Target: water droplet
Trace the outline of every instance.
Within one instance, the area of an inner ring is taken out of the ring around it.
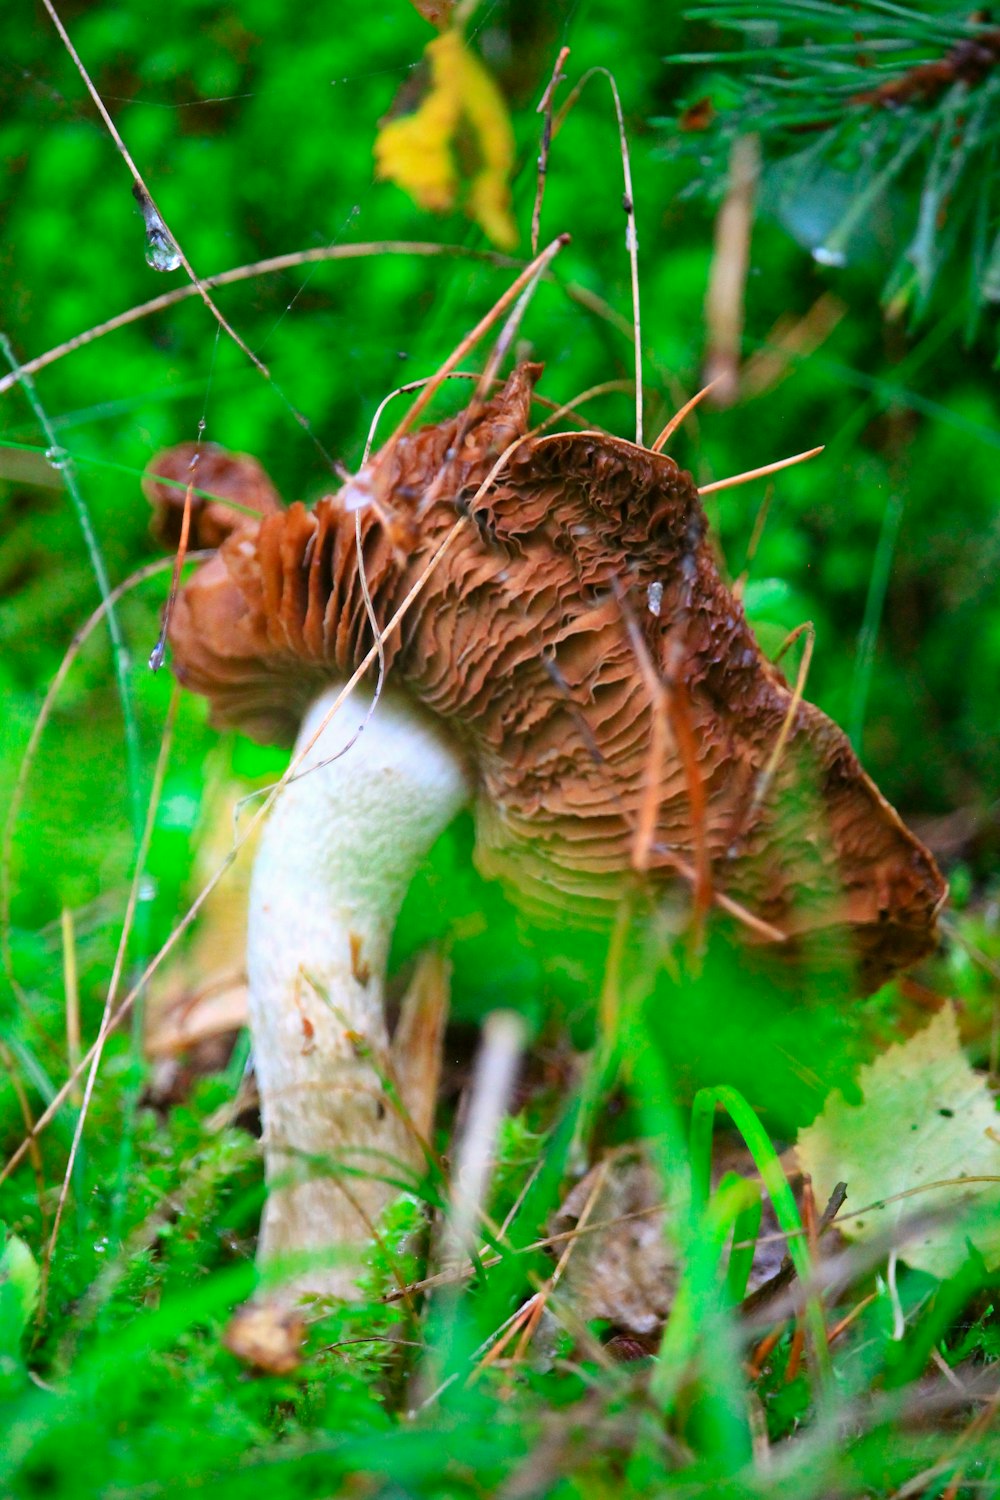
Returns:
[[[658,581],[649,584],[647,592],[647,603],[649,612],[656,617],[660,616],[664,586],[662,582]]]
[[[137,896],[139,902],[150,902],[155,900],[158,892],[158,884],[154,877],[147,875],[143,875],[139,883]]]
[[[350,513],[364,509],[373,501],[370,470],[363,469],[359,474],[349,479],[339,493],[339,502],[345,512]]]
[[[185,793],[179,792],[164,797],[161,802],[157,818],[158,827],[165,830],[181,830],[189,834],[197,823],[200,811],[200,803],[196,798]]]
[[[846,255],[842,250],[821,244],[813,247],[811,252],[814,260],[821,265],[836,268],[841,268],[846,265],[847,259]]]
[[[137,183],[133,188],[133,195],[137,202],[145,224],[146,238],[145,258],[148,264],[157,271],[169,272],[177,269],[182,263],[179,249],[155,206],[142,188]]]
[[[150,267],[161,272],[170,272],[179,268],[181,264],[180,252],[172,238],[162,226],[162,221],[161,226],[147,229],[145,258]]]
[[[58,446],[51,446],[46,451],[45,456],[50,465],[54,468],[58,469],[62,469],[67,467],[69,463],[69,455],[66,450]]]

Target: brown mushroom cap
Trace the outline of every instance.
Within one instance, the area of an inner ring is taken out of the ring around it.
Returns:
[[[481,408],[404,437],[374,461],[384,505],[360,512],[365,569],[376,618],[384,627],[461,513],[468,522],[385,648],[391,679],[448,724],[472,765],[477,784],[477,863],[516,892],[519,904],[592,918],[610,915],[633,871],[637,827],[652,786],[657,809],[646,875],[653,890],[692,866],[703,840],[714,887],[793,938],[824,940],[842,956],[850,939],[866,991],[929,950],[946,888],[932,858],[864,774],[844,734],[812,704],[799,704],[776,772],[760,800],[760,778],[788,715],[792,695],[782,673],[764,657],[737,602],[718,574],[697,489],[671,459],[597,432],[531,438],[513,453],[490,489],[468,510],[478,488],[511,440],[526,431],[536,366],[521,366],[498,397]],[[179,680],[211,699],[213,719],[267,741],[292,741],[305,706],[327,680],[352,672],[372,643],[356,557],[355,517],[336,494],[238,527],[183,589],[170,632]],[[700,832],[691,817],[690,774],[673,746],[651,767],[653,707],[634,632],[669,690],[683,690],[707,812]]]
[[[143,490],[153,509],[151,531],[164,546],[172,548],[179,543],[187,485],[191,482],[200,493],[191,495],[191,543],[198,548],[216,548],[247,520],[253,523],[258,516],[282,510],[281,498],[260,463],[250,455],[231,453],[215,444],[187,442],[158,452],[149,463],[143,481]],[[205,499],[206,492],[219,500]]]

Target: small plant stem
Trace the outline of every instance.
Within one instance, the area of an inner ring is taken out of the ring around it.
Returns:
[[[42,1266],[42,1298],[44,1302],[63,1213],[83,1132],[105,1045],[115,1014],[115,1002],[124,966],[153,830],[172,740],[172,733],[180,699],[180,687],[175,683],[169,702],[159,755],[154,774],[145,821],[137,851],[122,930],[96,1041],[88,1053],[90,1064],[51,1231]],[[70,1078],[75,1079],[77,1069],[71,1069]],[[140,985],[135,994],[143,993]]]
[[[80,1017],[75,934],[72,908],[67,906],[62,909],[61,922],[67,1049],[67,1060],[68,1072],[72,1075],[78,1066],[80,1055]],[[78,1108],[83,1100],[80,1091],[76,1086],[70,1096],[71,1104]]]
[[[525,1355],[552,1294],[556,1289],[578,1244],[578,1239],[574,1237],[566,1245],[551,1276],[547,1278],[535,1297],[528,1317],[525,1322],[514,1358],[514,1363],[519,1362]],[[596,1171],[594,1183],[576,1225],[578,1229],[584,1228],[589,1221],[604,1188],[611,1162],[611,1158],[605,1158]]]
[[[107,625],[112,647],[115,674],[123,718],[127,775],[133,833],[138,840],[142,827],[142,775],[140,742],[128,676],[129,658],[114,603],[101,549],[69,455],[59,447],[54,429],[39,399],[31,378],[19,369],[11,343],[6,334],[0,332],[0,348],[20,382],[49,446],[48,459],[60,474],[75,511],[102,601],[106,604]]]
[[[30,1142],[30,1157],[35,1179],[40,1226],[42,1237],[47,1233],[48,1217],[46,1207],[46,1187],[42,1157],[35,1135],[36,1127],[27,1093],[20,1074],[17,1060],[0,1035],[0,1063],[8,1075],[21,1115],[23,1124]]]
[[[23,1006],[30,1009],[28,999],[16,976],[10,942],[11,922],[11,873],[14,835],[34,758],[62,687],[81,649],[108,612],[129,591],[172,567],[172,559],[164,558],[148,564],[136,571],[110,592],[75,635],[47,689],[19,765],[16,783],[6,811],[0,855],[0,947],[5,971],[12,989]],[[59,1094],[60,1104],[80,1076],[90,1057],[90,1052],[71,1070],[70,1082]],[[205,551],[189,554],[188,562],[205,561],[212,553]],[[45,1113],[49,1119],[54,1100]],[[4,1180],[5,1173],[0,1172],[0,1181]]]
[[[716,388],[715,405],[730,406],[737,400],[740,387],[740,368],[747,282],[757,183],[760,169],[759,139],[755,134],[736,136],[730,151],[727,190],[716,217],[714,248],[705,305],[705,318],[707,333],[706,380]]]
[[[743,570],[733,586],[733,596],[742,601],[752,565],[758,549],[768,517],[774,494],[774,484],[766,486],[764,497],[758,509],[745,557]]]
[[[619,92],[614,74],[606,67],[598,65],[587,70],[578,81],[560,110],[552,128],[550,139],[555,138],[588,82],[596,76],[605,76],[612,93],[618,130],[624,190],[621,204],[626,216],[626,247],[630,264],[632,304],[632,335],[634,347],[635,394],[635,442],[640,447],[643,442],[643,396],[640,288],[638,265],[638,243],[635,214],[635,203],[627,135]]]
[[[570,48],[564,45],[559,52],[550,79],[535,111],[543,116],[543,125],[537,167],[536,193],[531,222],[531,243],[532,255],[537,253],[541,216],[548,165],[548,158],[552,135],[552,116],[555,91],[566,75],[562,71],[570,54]]]
[[[472,1084],[468,1117],[456,1160],[446,1233],[442,1245],[442,1254],[445,1258],[462,1255],[473,1241],[474,1229],[485,1201],[501,1123],[508,1109],[525,1043],[524,1021],[513,1011],[494,1011],[486,1020]]]
[[[805,1342],[805,1327],[800,1317],[796,1322],[788,1357],[784,1379],[785,1384],[788,1384],[796,1378],[801,1366],[801,1360]]]
[[[466,1121],[455,1162],[448,1211],[436,1258],[480,1269],[483,1264],[477,1247],[476,1226],[483,1214],[502,1121],[509,1109],[525,1043],[525,1025],[517,1012],[497,1010],[486,1017],[471,1086]],[[432,1304],[430,1349],[425,1360],[415,1373],[412,1406],[422,1407],[428,1399],[428,1389],[435,1393],[444,1388],[470,1357],[462,1337],[462,1309],[450,1278],[444,1284],[448,1290]]]
[[[813,1276],[813,1260],[793,1193],[774,1147],[751,1107],[737,1090],[724,1085],[698,1091],[692,1107],[691,1146],[692,1176],[696,1207],[708,1203],[714,1122],[717,1108],[721,1106],[729,1113],[752,1155],[770,1199],[780,1227],[788,1237],[788,1249],[801,1284],[807,1288]],[[832,1375],[824,1315],[820,1298],[812,1293],[805,1304],[805,1318],[820,1389],[828,1386]]]

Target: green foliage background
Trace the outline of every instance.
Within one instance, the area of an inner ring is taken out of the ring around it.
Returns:
[[[995,923],[995,837],[997,686],[1000,675],[993,312],[987,308],[972,336],[963,302],[943,285],[933,318],[879,302],[891,267],[878,216],[904,212],[915,185],[894,181],[841,269],[821,266],[793,236],[766,172],[746,295],[745,356],[773,349],[779,319],[803,317],[825,290],[844,299],[847,315],[772,388],[686,423],[672,449],[703,483],[823,442],[823,458],[779,476],[746,598],[766,648],[807,618],[818,630],[808,695],[853,731],[868,769],[903,812],[928,816],[967,810],[987,831],[964,847],[956,885],[973,897],[968,930],[989,948]],[[268,1482],[288,1494],[336,1493],[347,1475],[390,1473],[357,1493],[492,1494],[559,1425],[581,1434],[580,1485],[596,1495],[616,1486],[629,1448],[633,1485],[663,1485],[670,1465],[653,1435],[639,1457],[613,1425],[626,1383],[602,1406],[582,1375],[529,1374],[528,1402],[502,1403],[485,1385],[441,1405],[435,1422],[408,1428],[391,1417],[392,1375],[370,1345],[354,1359],[324,1351],[375,1316],[325,1329],[299,1376],[249,1381],[217,1341],[230,1307],[249,1292],[260,1171],[249,1136],[209,1125],[237,1089],[245,1051],[164,1117],[143,1103],[144,1070],[136,1046],[117,1036],[100,1080],[32,1359],[54,1381],[54,1399],[4,1366],[16,1399],[0,1468],[0,1488],[21,1494],[176,1494],[196,1479],[234,1496]],[[372,183],[372,148],[378,122],[415,68],[431,31],[403,0],[290,8],[276,0],[180,0],[166,8],[72,0],[60,12],[130,150],[199,274],[328,243],[414,239],[485,249],[465,220],[430,221],[395,188]],[[262,277],[216,293],[220,307],[274,374],[269,387],[193,299],[70,354],[37,376],[37,395],[72,463],[112,583],[157,555],[137,477],[156,448],[197,435],[259,456],[287,498],[315,499],[332,481],[324,453],[356,466],[374,407],[390,388],[431,371],[513,274],[481,260],[384,254]],[[706,88],[732,103],[723,65],[707,76],[671,55],[739,46],[739,38],[655,2],[483,0],[469,33],[506,91],[520,148],[514,201],[526,248],[539,124],[533,109],[564,41],[573,77],[596,64],[614,68],[632,145],[642,284],[648,439],[700,382],[714,213],[725,158],[716,137],[681,137],[676,116]],[[163,574],[125,597],[120,609],[140,736],[132,788],[107,637],[99,631],[70,674],[34,765],[14,844],[13,957],[29,1006],[2,992],[0,1032],[36,1111],[65,1076],[60,911],[75,912],[85,1037],[95,1034],[135,850],[135,806],[145,806],[171,689],[145,670],[167,584]],[[25,359],[184,280],[149,270],[128,175],[41,7],[15,0],[0,12],[0,325]],[[79,524],[23,391],[0,396],[0,793],[7,804],[45,688],[99,595]],[[596,382],[631,375],[629,280],[617,134],[606,82],[593,79],[552,149],[542,235],[573,234],[524,324],[525,351],[545,361],[544,393],[561,400]],[[587,1041],[593,967],[532,933],[469,871],[467,830],[460,826],[438,851],[404,917],[396,956],[401,963],[428,937],[451,932],[458,1017],[467,1022],[499,1002],[518,1006],[541,1035],[553,1012]],[[281,758],[209,731],[201,702],[183,696],[128,966],[133,975],[184,911],[204,784],[224,764],[250,776],[281,767]],[[710,512],[732,577],[741,571],[763,486],[723,492]],[[29,1167],[0,1189],[0,1213],[37,1250],[40,1217]],[[746,1457],[725,1421],[700,1448],[699,1484],[731,1483]],[[517,1278],[493,1285],[451,1337],[463,1349],[507,1315]],[[740,982],[738,968],[718,977],[662,1051],[691,1057],[718,996]],[[844,1016],[828,1013],[798,1035],[797,1058],[852,1055]],[[42,1174],[57,1185],[75,1113],[65,1108],[42,1141]],[[691,1086],[718,1081],[740,1046],[739,1018],[694,1070]],[[939,976],[982,1012],[986,988],[956,949]],[[12,1150],[24,1127],[8,1073],[0,1077],[0,1140]],[[805,187],[798,220],[843,183],[844,161]],[[622,394],[593,407],[596,419],[628,436],[632,398]],[[771,1080],[751,1054],[763,1107],[782,1119],[784,1073]],[[901,1438],[881,1431],[876,1468],[917,1461]],[[804,1460],[794,1494],[817,1493]],[[557,1492],[543,1465],[538,1485],[509,1493]],[[601,317],[580,302],[580,287],[611,310]],[[875,1007],[860,1030],[888,1025]]]

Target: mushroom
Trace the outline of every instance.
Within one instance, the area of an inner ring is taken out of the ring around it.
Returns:
[[[477,865],[538,917],[609,922],[627,890],[653,905],[678,886],[732,914],[751,942],[857,963],[857,990],[867,992],[930,949],[945,886],[932,858],[865,775],[841,730],[797,694],[760,651],[738,602],[718,574],[696,485],[669,457],[599,432],[529,435],[529,407],[540,366],[520,365],[497,396],[443,422],[394,439],[341,492],[256,519],[239,516],[217,552],[181,591],[170,629],[177,678],[209,699],[213,721],[267,741],[309,746],[305,761],[278,798],[253,871],[249,948],[251,1011],[270,1187],[260,1246],[264,1259],[334,1245],[347,1255],[339,1266],[308,1269],[301,1286],[348,1295],[353,1263],[402,1166],[418,1164],[420,1147],[385,1088],[390,1067],[382,1000],[383,967],[396,912],[418,860],[465,800],[475,807]],[[382,631],[420,581],[422,588],[384,646],[387,687],[351,754],[333,760],[362,711],[325,723],[333,696],[373,647],[372,617]]]

